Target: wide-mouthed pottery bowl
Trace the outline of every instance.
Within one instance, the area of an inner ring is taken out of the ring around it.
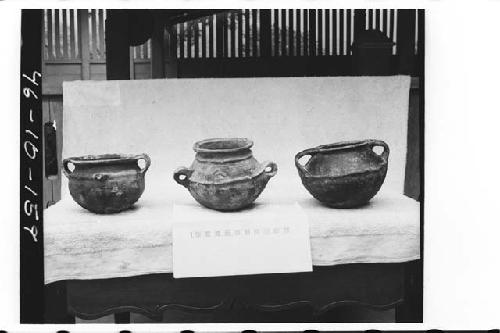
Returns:
[[[63,171],[69,180],[69,188],[72,198],[82,207],[92,212],[100,214],[107,214],[120,212],[129,209],[140,197],[144,191],[145,185],[145,174],[151,163],[149,156],[145,154],[135,155],[108,154],[104,155],[93,155],[68,158],[63,160]],[[144,166],[140,168],[138,161],[145,160]]]
[[[341,142],[304,150],[295,156],[295,163],[300,177],[304,186],[314,198],[327,205],[336,208],[354,208],[365,204],[377,193],[384,182],[388,167],[389,147],[385,142],[378,140],[357,141]],[[298,160],[307,155],[311,156],[304,166]],[[382,147],[383,151],[379,154],[374,151],[374,147]]]
[[[188,189],[193,198],[204,206],[212,209],[224,211],[238,210],[246,207],[253,203],[265,188],[270,178],[277,174],[277,165],[273,162],[259,163],[253,156],[251,149],[253,142],[245,138],[217,138],[196,142],[193,148],[196,153],[195,159],[190,168],[181,167],[176,170],[173,175],[175,181]]]

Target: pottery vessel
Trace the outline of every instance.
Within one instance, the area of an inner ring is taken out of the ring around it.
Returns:
[[[237,210],[248,206],[255,201],[264,189],[268,182],[277,172],[277,165],[273,162],[259,163],[253,156],[251,149],[253,141],[243,138],[218,138],[196,142],[193,148],[196,153],[195,159],[190,168],[181,167],[176,170],[173,175],[175,181],[188,189],[193,198],[204,206],[212,209],[224,211]]]
[[[69,180],[69,188],[71,196],[79,205],[88,210],[100,214],[105,214],[116,213],[128,209],[137,201],[144,191],[145,185],[145,174],[152,162],[147,154],[133,155],[107,154],[105,155],[93,155],[68,158],[63,160],[63,171]],[[139,160],[145,160],[145,165],[142,169],[138,163]],[[70,169],[71,164],[75,168]]]
[[[384,181],[388,167],[389,147],[385,142],[378,140],[341,142],[304,150],[295,156],[295,163],[300,177],[304,186],[314,198],[327,205],[336,208],[353,208],[367,203],[379,190]],[[307,155],[311,156],[304,166],[298,160]],[[383,147],[383,151],[378,155],[373,148],[378,146]]]

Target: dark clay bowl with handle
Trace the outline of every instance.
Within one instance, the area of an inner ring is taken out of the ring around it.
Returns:
[[[331,207],[338,208],[352,208],[364,205],[377,194],[385,179],[388,167],[389,148],[387,144],[380,140],[363,140],[361,141],[349,141],[319,146],[299,152],[295,157],[295,163],[300,177],[304,186],[314,198]],[[299,160],[305,156],[311,156],[304,166]],[[374,151],[374,147],[382,147],[383,151],[379,154]]]
[[[129,209],[140,197],[144,191],[145,187],[145,174],[151,163],[149,156],[145,154],[134,155],[112,154],[104,155],[92,155],[68,158],[63,160],[63,171],[69,181],[69,188],[72,198],[82,207],[92,212],[100,214],[106,214],[117,213]],[[144,160],[144,167],[140,167],[138,161]]]

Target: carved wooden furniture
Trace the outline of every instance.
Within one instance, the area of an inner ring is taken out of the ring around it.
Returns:
[[[114,313],[117,322],[127,322],[130,312],[139,313],[159,322],[163,317],[168,323],[168,309],[176,309],[197,313],[209,313],[210,322],[306,322],[339,320],[335,315],[335,308],[345,305],[354,305],[381,310],[396,308],[396,322],[420,322],[422,318],[422,294],[417,291],[421,289],[421,260],[398,264],[350,264],[327,267],[314,267],[314,272],[289,274],[271,274],[209,278],[172,279],[172,274],[153,274],[123,278],[60,281],[47,285],[47,297],[51,301],[47,306],[46,318],[48,322],[74,322],[75,316],[84,319],[94,319]],[[286,315],[287,310],[303,308],[306,314],[302,317]]]

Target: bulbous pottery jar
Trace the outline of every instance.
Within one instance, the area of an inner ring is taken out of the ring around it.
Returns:
[[[304,186],[314,198],[327,205],[336,208],[354,208],[365,204],[377,193],[384,182],[388,167],[389,147],[385,142],[378,140],[341,142],[304,150],[295,156],[295,163],[300,177]],[[307,155],[311,156],[304,166],[298,160]],[[383,151],[378,155],[373,148],[378,146],[383,147]]]
[[[72,198],[82,207],[92,212],[100,214],[107,214],[120,212],[130,208],[140,197],[144,191],[145,185],[145,174],[152,162],[147,154],[135,155],[105,154],[107,155],[93,155],[68,158],[63,160],[63,172],[69,180],[69,188]],[[139,167],[139,160],[145,160],[144,168]],[[70,169],[70,164],[74,166],[73,170]]]
[[[181,167],[176,170],[173,175],[175,181],[188,189],[193,198],[204,206],[215,210],[228,211],[241,209],[248,206],[255,201],[264,189],[268,182],[277,172],[277,165],[273,162],[265,162],[261,164],[254,158],[251,149],[253,141],[243,138],[218,138],[196,142],[193,148],[196,153],[195,159],[190,168]]]

